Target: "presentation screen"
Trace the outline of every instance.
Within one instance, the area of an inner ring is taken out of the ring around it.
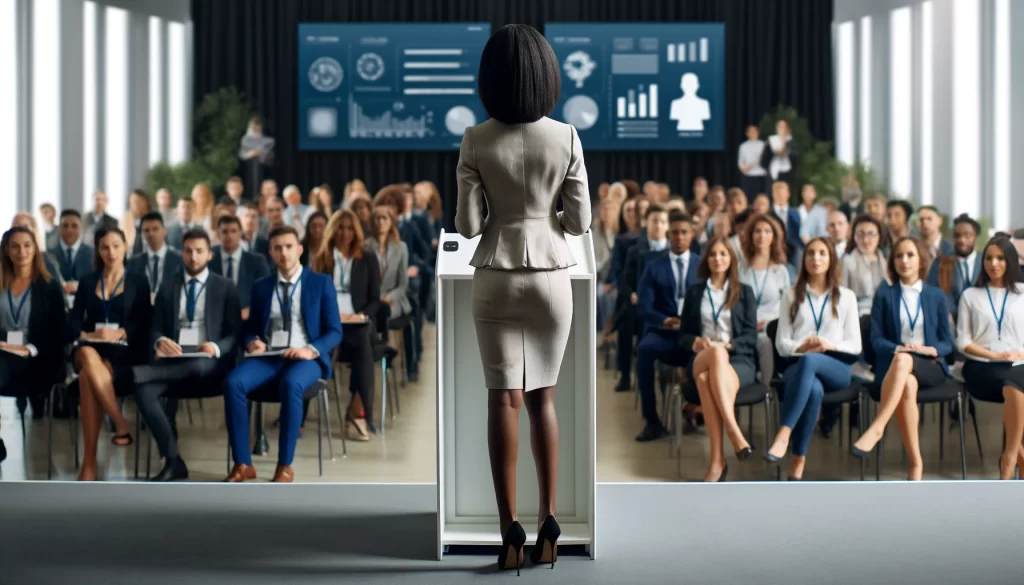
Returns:
[[[723,23],[546,23],[545,33],[561,65],[561,95],[552,117],[575,126],[586,150],[720,150],[724,148],[725,44],[725,27]]]
[[[299,150],[447,150],[459,148],[465,129],[488,118],[477,95],[476,80],[481,53],[490,35],[490,23],[305,23],[299,25],[299,79]]]

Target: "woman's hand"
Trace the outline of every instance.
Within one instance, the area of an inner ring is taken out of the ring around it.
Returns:
[[[7,351],[12,353],[21,357],[26,357],[30,356],[30,352],[25,345],[8,344],[0,341],[0,347]]]
[[[692,350],[694,353],[698,353],[710,346],[710,342],[707,338],[701,337],[695,340],[692,347]]]
[[[757,329],[758,333],[763,331],[765,326],[766,326],[766,322],[762,321],[758,321],[757,324]]]
[[[380,300],[390,306],[392,303],[391,295],[387,295]]]

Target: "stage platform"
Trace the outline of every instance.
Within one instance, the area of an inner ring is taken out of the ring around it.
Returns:
[[[541,583],[633,584],[642,583],[836,585],[873,583],[936,584],[955,583],[1004,584],[1021,583],[1020,545],[1024,515],[1024,483],[1008,482],[733,484],[599,484],[597,488],[597,560],[590,560],[582,550],[563,549],[555,569],[527,566],[517,581],[512,573],[494,574],[495,554],[484,548],[454,549],[440,562],[436,558],[436,486],[427,484],[251,485],[199,484],[174,485],[53,483],[0,483],[0,581],[3,585],[240,584],[294,585],[338,583],[476,583],[496,579],[518,584]]]

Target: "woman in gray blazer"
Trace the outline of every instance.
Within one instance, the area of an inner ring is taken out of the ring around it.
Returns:
[[[582,148],[575,128],[548,118],[558,99],[560,84],[559,62],[544,37],[527,25],[508,25],[496,31],[483,50],[478,78],[480,100],[492,119],[465,131],[457,171],[458,196],[455,226],[463,238],[481,237],[470,265],[475,266],[472,306],[486,385],[489,389],[488,442],[503,544],[498,567],[519,569],[526,536],[515,515],[519,409],[525,400],[531,423],[532,444],[539,482],[538,538],[530,559],[536,563],[554,563],[559,529],[554,517],[557,474],[558,434],[553,395],[574,312],[568,268],[576,264],[564,234],[582,235],[591,225],[590,199]]]
[[[403,316],[411,312],[411,304],[408,297],[408,251],[405,243],[401,241],[397,226],[397,222],[391,207],[379,205],[373,208],[372,217],[373,237],[368,240],[367,246],[377,257],[381,277],[380,292],[382,301],[390,306],[392,319]]]

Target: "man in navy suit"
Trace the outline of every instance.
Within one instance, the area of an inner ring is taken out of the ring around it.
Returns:
[[[772,184],[772,210],[786,228],[786,239],[789,256],[790,264],[799,265],[803,244],[800,236],[802,224],[799,213],[790,207],[790,188],[787,182],[777,181]]]
[[[238,217],[241,223],[242,231],[242,246],[245,251],[262,256],[265,260],[269,258],[269,244],[266,238],[260,232],[260,216],[258,204],[247,200],[238,210]]]
[[[141,220],[142,235],[145,242],[145,248],[142,252],[131,257],[128,261],[126,267],[129,272],[146,275],[150,285],[151,296],[154,300],[161,285],[165,282],[169,282],[184,272],[184,265],[180,253],[170,248],[166,242],[166,229],[163,222],[163,215],[159,212],[151,212],[144,215]]]
[[[78,280],[93,271],[93,262],[94,250],[91,246],[82,242],[81,232],[82,228],[80,212],[73,209],[64,209],[60,215],[60,239],[58,245],[50,250],[57,261],[63,283],[63,287],[65,295],[75,295],[78,285]]]
[[[947,307],[955,320],[957,316],[959,301],[964,290],[970,287],[975,283],[982,268],[982,260],[975,251],[978,236],[981,228],[980,224],[966,214],[962,214],[954,220],[954,241],[952,253],[947,255],[955,257],[956,264],[953,274],[951,293],[946,294]],[[933,286],[939,287],[939,262],[934,262],[929,270],[927,282]]]
[[[238,288],[241,304],[241,312],[243,320],[248,318],[251,304],[251,289],[255,282],[270,275],[270,270],[264,257],[255,253],[243,251],[241,244],[242,230],[240,220],[232,215],[223,215],[218,221],[217,226],[220,244],[213,247],[209,266],[211,271],[230,280]]]
[[[235,464],[226,482],[242,482],[256,478],[249,446],[248,394],[264,387],[276,387],[280,394],[281,408],[278,465],[272,481],[280,483],[291,483],[294,476],[291,465],[302,420],[304,391],[319,379],[332,379],[331,351],[341,343],[343,333],[334,285],[330,276],[318,274],[301,266],[302,247],[296,230],[288,225],[272,230],[268,237],[276,268],[275,273],[253,284],[250,317],[243,327],[243,343],[249,356],[228,377],[225,383],[225,409],[230,443]]]
[[[618,331],[618,350],[631,359],[620,360],[620,380],[616,388],[617,392],[630,391],[630,385],[632,362],[633,339],[642,332],[637,316],[636,305],[638,300],[637,291],[640,277],[652,253],[664,252],[668,249],[667,235],[669,223],[669,212],[655,203],[648,207],[645,216],[647,231],[646,237],[640,237],[628,251],[624,268],[617,284],[618,292],[626,301],[618,304],[619,310],[615,318]]]
[[[683,366],[683,351],[678,344],[681,311],[687,287],[696,283],[699,258],[690,253],[690,244],[694,234],[694,226],[690,217],[683,214],[673,214],[670,218],[669,236],[670,248],[667,254],[657,254],[648,260],[639,282],[637,312],[643,323],[644,332],[637,350],[637,374],[643,416],[647,425],[635,439],[640,442],[653,441],[669,434],[658,416],[654,385],[655,362],[661,360],[676,366]]]

